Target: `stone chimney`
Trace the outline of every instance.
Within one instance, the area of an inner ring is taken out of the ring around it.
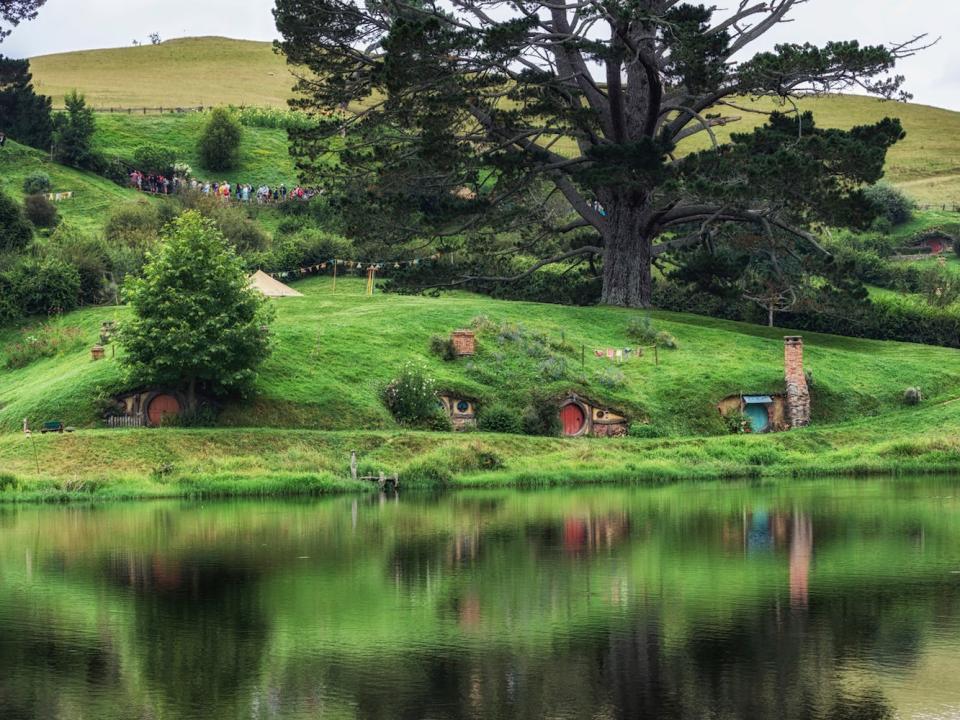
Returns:
[[[792,428],[807,427],[810,423],[810,396],[803,363],[803,338],[796,336],[786,336],[785,341],[785,372],[787,417]]]

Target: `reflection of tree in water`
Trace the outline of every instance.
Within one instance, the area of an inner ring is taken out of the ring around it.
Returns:
[[[249,686],[257,682],[269,629],[255,590],[258,573],[251,569],[209,558],[130,554],[112,559],[111,569],[115,582],[134,590],[134,627],[142,679],[159,693],[176,717],[193,717],[202,708],[204,718],[233,718],[249,712]]]

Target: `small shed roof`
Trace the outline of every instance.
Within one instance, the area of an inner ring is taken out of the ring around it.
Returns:
[[[280,282],[262,271],[258,270],[255,274],[250,277],[249,282],[250,287],[257,290],[267,297],[303,297],[302,293],[295,290]]]
[[[743,398],[744,403],[750,405],[761,405],[770,404],[774,401],[771,396],[761,395],[744,395]]]

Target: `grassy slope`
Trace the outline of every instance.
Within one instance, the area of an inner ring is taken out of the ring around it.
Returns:
[[[341,476],[349,449],[360,449],[373,468],[399,469],[408,480],[489,482],[493,477],[539,483],[566,476],[592,480],[632,477],[749,475],[756,472],[791,473],[794,466],[811,471],[910,468],[960,468],[954,401],[960,381],[960,355],[947,349],[808,335],[808,366],[816,376],[814,430],[760,438],[696,437],[722,431],[713,404],[730,392],[774,392],[782,389],[782,331],[670,313],[654,314],[656,325],[677,335],[681,349],[663,353],[659,368],[648,357],[625,366],[626,386],[609,392],[592,380],[608,362],[591,356],[592,348],[631,344],[624,332],[632,312],[606,308],[573,308],[497,301],[465,294],[442,298],[362,296],[360,281],[341,281],[335,296],[325,278],[299,283],[307,297],[277,301],[277,351],[263,369],[255,402],[227,406],[222,424],[273,429],[139,432],[89,431],[66,437],[36,439],[45,476],[53,478],[136,478],[153,492],[180,492],[197,488],[170,480],[144,481],[143,474],[169,462],[176,473],[209,473],[230,487],[234,476],[274,476],[284,489],[302,480],[315,490]],[[562,331],[576,350],[567,355],[570,379],[549,385],[553,390],[580,389],[653,424],[669,441],[568,441],[481,435],[456,436],[400,432],[377,398],[380,387],[410,358],[427,363],[443,385],[491,401],[499,397],[519,406],[543,383],[537,361],[518,345],[483,335],[480,354],[473,362],[443,363],[427,354],[428,337],[464,325],[481,313],[496,321],[521,322],[558,340]],[[56,418],[83,428],[96,423],[95,397],[100,386],[114,387],[120,374],[115,359],[92,364],[84,350],[68,356],[41,361],[23,370],[0,372],[0,427],[10,432],[0,438],[0,468],[22,475],[35,474],[31,447],[16,430],[24,416],[36,422]],[[82,327],[93,341],[100,321],[122,316],[122,311],[100,308],[74,313],[59,321]],[[899,402],[904,386],[921,384],[929,404],[906,411]],[[498,475],[484,475],[480,451],[489,451],[506,466]],[[587,345],[587,386],[578,382],[580,344]],[[12,339],[13,331],[0,332],[0,345]],[[262,491],[262,479],[246,489]]]
[[[134,116],[97,114],[97,132],[95,136],[95,147],[109,157],[118,156],[130,162],[138,146],[150,144],[158,145],[174,150],[178,160],[190,164],[196,177],[213,180],[226,180],[232,183],[240,182],[256,185],[265,183],[272,186],[286,183],[291,187],[297,183],[297,174],[288,150],[287,132],[283,130],[244,127],[240,155],[240,165],[235,171],[208,171],[202,166],[196,149],[206,118],[204,114],[191,113],[180,115],[163,115]]]
[[[17,198],[22,197],[23,178],[35,172],[43,172],[50,176],[55,192],[72,191],[72,199],[63,201],[57,205],[61,215],[67,221],[79,227],[90,230],[100,229],[109,211],[119,203],[136,200],[141,197],[138,193],[120,187],[109,181],[91,173],[76,170],[51,162],[45,153],[9,141],[4,149],[0,151],[0,179],[6,192]]]
[[[281,57],[275,55],[270,44],[215,38],[191,38],[166,42],[158,46],[67,53],[33,59],[33,72],[41,91],[60,99],[65,91],[76,87],[85,92],[94,106],[173,106],[230,104],[284,107],[291,93],[292,79]],[[799,108],[813,110],[820,125],[843,128],[873,122],[887,115],[901,118],[909,136],[891,151],[887,176],[923,203],[960,203],[960,113],[919,105],[897,104],[864,97],[834,96],[802,100]],[[726,114],[742,116],[742,121],[716,130],[721,142],[733,132],[742,132],[763,121],[763,116],[726,108]],[[147,131],[136,136],[135,124],[129,126],[138,145],[155,135],[158,139],[171,137],[172,130],[165,129],[166,118],[152,121],[139,117]],[[708,137],[699,135],[688,147],[707,147]],[[287,162],[285,150],[274,161],[279,164]],[[770,111],[776,106],[765,101],[760,107]],[[104,140],[105,145],[119,148],[112,140]]]
[[[38,91],[53,97],[55,105],[62,104],[63,95],[75,88],[84,92],[94,107],[166,107],[211,106],[227,104],[247,105],[284,106],[294,82],[283,58],[275,54],[270,43],[235,40],[217,37],[173,39],[156,46],[133,47],[68,53],[37,57],[30,61]]]

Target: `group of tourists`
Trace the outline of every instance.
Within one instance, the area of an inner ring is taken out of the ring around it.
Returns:
[[[186,180],[177,176],[170,178],[160,175],[146,174],[136,170],[130,173],[131,186],[143,192],[166,195],[188,191],[221,198],[225,201],[233,201],[245,203],[255,202],[259,205],[290,201],[308,201],[318,194],[317,190],[297,186],[289,190],[284,183],[277,186],[262,185],[256,186],[249,184],[202,181],[195,179]]]

